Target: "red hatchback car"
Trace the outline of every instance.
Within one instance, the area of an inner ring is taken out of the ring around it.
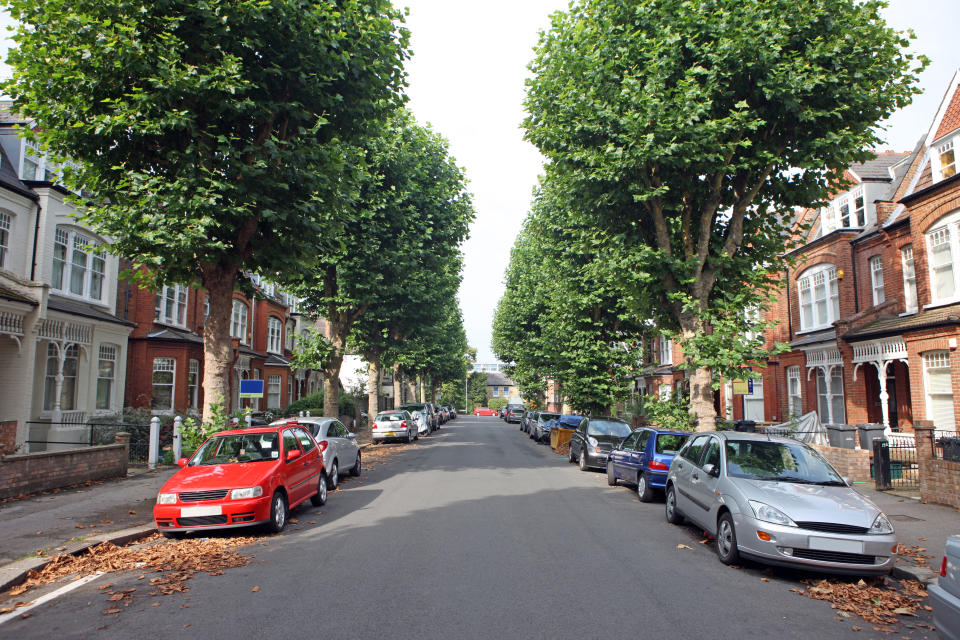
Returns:
[[[289,511],[308,499],[316,506],[324,505],[327,497],[327,483],[321,452],[309,430],[295,423],[288,422],[281,425],[232,430],[217,433],[206,440],[189,460],[182,458],[177,462],[182,468],[164,484],[159,493],[153,514],[158,530],[166,537],[177,537],[183,533],[206,529],[220,529],[265,524],[273,532],[280,532],[287,523]]]
[[[474,416],[491,416],[495,415],[494,411],[486,407],[477,407],[474,411]]]

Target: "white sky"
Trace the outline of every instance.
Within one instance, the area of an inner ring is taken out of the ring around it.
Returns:
[[[503,279],[513,241],[528,210],[532,192],[542,165],[538,152],[524,140],[520,124],[523,118],[524,81],[539,31],[548,26],[550,13],[567,8],[567,0],[489,0],[479,3],[450,0],[393,0],[396,5],[410,7],[407,25],[412,33],[413,60],[408,62],[410,107],[421,122],[429,123],[450,141],[451,151],[468,176],[477,216],[465,247],[465,266],[460,298],[469,345],[477,347],[480,362],[494,360],[490,345],[493,310],[503,291]],[[929,56],[933,62],[920,79],[925,92],[888,122],[888,148],[909,151],[929,126],[948,83],[960,63],[955,33],[960,15],[959,0],[892,0],[886,15],[891,25],[899,29],[912,28],[917,34],[916,50]],[[10,71],[0,64],[0,76],[8,77]],[[7,41],[0,46],[5,59]],[[3,13],[2,25],[11,22]]]

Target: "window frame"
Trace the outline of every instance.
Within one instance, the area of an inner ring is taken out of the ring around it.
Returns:
[[[267,320],[267,352],[279,354],[282,353],[282,338],[283,334],[282,327],[282,321],[278,317],[270,315]]]
[[[112,344],[101,344],[98,351],[98,361],[96,386],[95,407],[96,410],[110,410],[113,400],[113,392],[116,380],[116,371],[119,347]],[[103,362],[111,362],[110,377],[103,376]],[[102,382],[106,387],[106,399],[105,403],[101,403],[101,394]]]
[[[12,235],[13,218],[13,214],[5,211],[0,211],[0,268],[7,268],[7,256],[10,252],[10,239]]]
[[[914,253],[912,243],[901,247],[900,252],[904,291],[904,309],[907,314],[918,312],[918,293],[916,283],[916,274]]]
[[[154,322],[180,327],[186,327],[189,308],[189,288],[183,285],[177,284],[173,285],[164,285],[156,292],[155,317]],[[168,307],[172,308],[172,316],[168,316],[167,311]]]
[[[924,235],[927,252],[927,261],[929,282],[930,302],[926,307],[945,305],[960,301],[960,208],[940,218],[928,228]],[[935,264],[934,238],[939,234],[946,234],[946,242],[935,246],[939,247],[945,244],[950,259],[940,266]],[[952,295],[938,298],[938,272],[944,271],[949,268],[951,275]]]
[[[938,182],[953,176],[957,173],[957,168],[956,145],[955,146],[956,137],[944,141],[934,147],[932,155],[936,158]],[[950,156],[950,162],[945,164],[944,158],[948,153]]]
[[[200,361],[196,359],[190,358],[188,365],[188,408],[195,410],[199,409],[199,395]]]
[[[802,399],[803,395],[801,371],[799,366],[794,365],[786,368],[787,394],[788,404],[787,409],[787,413],[790,417],[802,415]],[[794,382],[796,392],[794,394]]]
[[[266,395],[266,409],[278,408],[282,408],[282,376],[279,374],[271,374],[267,376]],[[276,403],[270,402],[275,396]],[[274,391],[274,384],[275,386],[275,394]]]
[[[92,234],[59,224],[55,229],[50,278],[51,291],[58,295],[101,305],[108,304],[106,281],[107,275],[106,253],[102,248],[104,243]],[[74,292],[74,285],[79,279],[75,272],[79,270],[80,293]],[[93,296],[93,289],[98,289],[98,297]],[[62,255],[58,255],[58,247],[62,247]]]
[[[798,304],[800,319],[800,329],[798,333],[815,331],[830,328],[839,318],[839,285],[836,266],[831,263],[819,263],[804,270],[797,278]],[[826,319],[825,323],[819,323],[818,305],[822,302],[824,304]],[[818,289],[822,289],[823,297],[818,297]],[[809,317],[805,317],[805,307],[808,308]],[[822,276],[822,282],[817,282],[818,276]],[[805,322],[812,322],[811,326],[807,326]],[[804,301],[805,291],[808,300]]]
[[[659,336],[659,363],[661,366],[666,365],[673,365],[673,340],[663,335]]]
[[[925,413],[927,419],[933,421],[935,416],[933,408],[934,402],[934,396],[946,396],[946,393],[938,393],[933,390],[933,386],[930,381],[930,369],[940,371],[945,370],[948,377],[948,386],[951,390],[950,397],[952,405],[955,400],[953,392],[954,383],[951,362],[951,353],[949,349],[937,349],[925,352],[921,354],[922,359]],[[934,424],[935,428],[939,430],[955,430],[958,426],[955,414],[952,425]]]
[[[871,286],[873,305],[879,305],[885,301],[884,281],[883,272],[883,263],[881,255],[870,257],[868,263],[871,275]]]
[[[60,411],[71,411],[76,409],[77,403],[77,388],[76,381],[78,376],[80,351],[78,345],[74,344],[66,347],[62,369],[63,379],[60,395]],[[56,391],[56,378],[60,370],[58,346],[50,341],[48,345],[44,376],[44,392],[42,402],[42,411],[46,414],[56,410],[57,400],[55,396]],[[68,375],[68,360],[74,360],[73,375]],[[48,407],[48,391],[50,403]],[[67,385],[69,379],[72,383]],[[51,362],[53,370],[51,374]],[[65,396],[68,401],[64,402]]]
[[[169,414],[174,411],[175,403],[176,375],[176,358],[168,356],[154,356],[153,361],[151,380],[151,412],[154,414]],[[157,407],[157,395],[155,390],[158,386],[163,387],[169,386],[170,390],[170,398],[169,407]],[[156,377],[156,373],[171,373],[170,384],[164,383],[157,384]],[[170,364],[169,368],[158,368],[158,363],[164,367]]]
[[[247,345],[248,336],[249,304],[238,298],[234,298],[232,303],[230,332],[231,338],[237,338],[241,344]],[[242,312],[238,317],[238,310],[242,310]]]

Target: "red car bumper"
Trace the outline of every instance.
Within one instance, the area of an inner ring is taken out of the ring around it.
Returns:
[[[271,495],[261,497],[241,500],[229,500],[207,501],[199,503],[155,504],[153,511],[155,522],[159,530],[185,532],[203,529],[216,529],[248,526],[270,521]]]

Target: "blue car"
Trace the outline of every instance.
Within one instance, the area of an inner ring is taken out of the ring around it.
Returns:
[[[656,491],[663,491],[670,466],[676,453],[686,441],[690,434],[685,432],[662,430],[650,427],[643,427],[635,430],[616,448],[609,454],[606,467],[609,486],[616,486],[619,480],[636,485],[638,497],[642,502],[648,502],[652,500]]]

